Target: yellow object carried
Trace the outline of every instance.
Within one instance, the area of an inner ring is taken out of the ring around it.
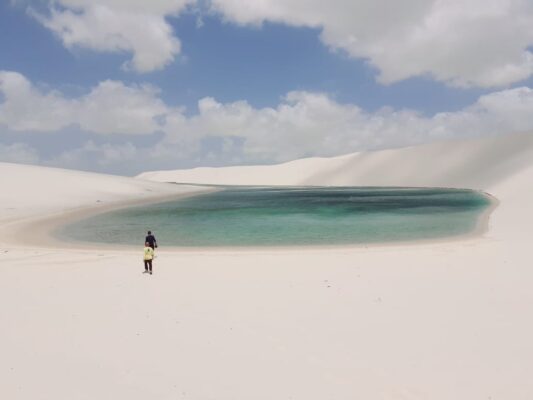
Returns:
[[[150,247],[145,247],[144,250],[144,260],[152,260],[154,256],[154,250]]]

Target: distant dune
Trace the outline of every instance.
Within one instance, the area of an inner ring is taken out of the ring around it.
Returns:
[[[330,158],[308,158],[270,166],[242,166],[215,168],[199,168],[183,170],[145,172],[137,177],[144,179],[165,182],[236,185],[298,185],[343,186],[347,185],[362,186],[433,186],[487,189],[510,176],[533,164],[533,133],[501,136],[474,140],[448,141],[412,147],[371,152],[363,152]]]

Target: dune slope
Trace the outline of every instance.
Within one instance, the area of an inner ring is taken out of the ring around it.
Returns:
[[[149,199],[168,195],[193,192],[199,189],[191,186],[182,186],[143,181],[126,177],[108,175],[78,171],[8,163],[0,163],[0,185],[3,189],[0,198],[0,222],[34,216],[40,216],[75,209],[125,201]]]
[[[414,147],[353,154],[330,158],[309,158],[271,166],[245,166],[214,168],[198,168],[187,170],[161,171],[146,172],[137,176],[142,179],[164,182],[196,183],[230,185],[296,185],[413,186],[433,186],[487,189],[531,164],[533,157],[533,134],[518,134],[473,140],[441,142]]]

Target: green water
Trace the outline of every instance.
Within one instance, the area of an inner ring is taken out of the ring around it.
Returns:
[[[357,187],[345,188],[300,188],[245,187],[241,188],[227,188],[221,191],[181,200],[120,210],[92,217],[67,226],[59,233],[61,237],[79,241],[142,245],[145,233],[149,228],[154,232],[160,246],[266,246],[337,245],[418,240],[455,236],[467,233],[474,229],[481,214],[490,204],[490,199],[475,191],[447,189],[380,188]]]

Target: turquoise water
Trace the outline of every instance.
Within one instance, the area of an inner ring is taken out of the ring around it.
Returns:
[[[66,227],[58,234],[62,237],[81,241],[120,244],[142,245],[145,233],[149,228],[154,232],[161,246],[258,246],[329,245],[405,241],[446,237],[464,234],[474,230],[481,214],[490,204],[490,199],[475,191],[447,189],[381,188],[354,187],[350,188],[299,188],[244,187],[231,188],[182,200],[125,209],[95,216],[75,223]]]

